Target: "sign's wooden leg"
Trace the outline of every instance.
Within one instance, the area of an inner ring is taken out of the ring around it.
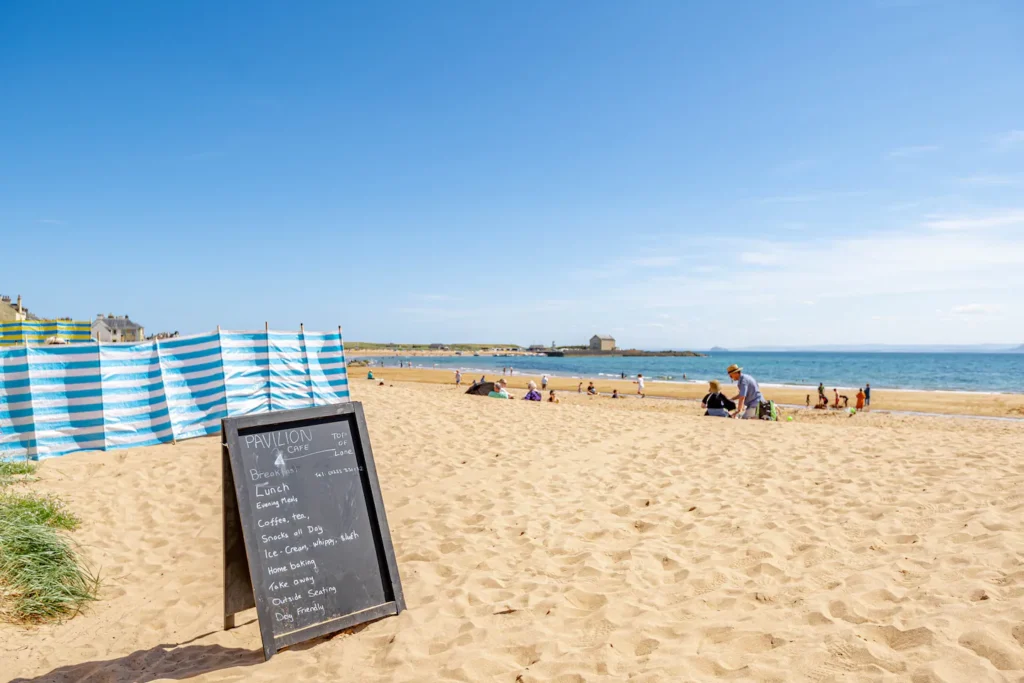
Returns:
[[[235,615],[231,614],[224,617],[224,630],[229,630],[235,628]]]

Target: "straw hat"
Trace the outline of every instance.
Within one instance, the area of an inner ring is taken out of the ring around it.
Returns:
[[[727,374],[739,373],[742,372],[742,367],[736,364],[731,364],[727,369]]]

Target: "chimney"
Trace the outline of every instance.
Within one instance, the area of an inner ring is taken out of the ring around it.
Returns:
[[[17,297],[17,310],[18,314],[23,312],[22,303],[22,296],[19,294]]]

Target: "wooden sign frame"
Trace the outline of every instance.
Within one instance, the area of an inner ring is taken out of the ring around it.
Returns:
[[[222,452],[224,555],[224,629],[234,628],[236,613],[256,607],[265,659],[269,660],[281,648],[388,616],[396,615],[406,608],[393,546],[389,530],[362,406],[357,402],[222,419]],[[236,453],[240,430],[314,420],[328,422],[339,417],[346,420],[354,419],[355,454],[362,469],[361,477],[368,504],[382,582],[387,602],[353,613],[333,616],[320,623],[275,636],[269,598],[253,589],[260,584],[255,573],[262,565],[257,555],[255,538],[250,544],[246,536],[246,526],[252,527],[249,493],[244,482],[244,464],[240,461],[241,453]]]

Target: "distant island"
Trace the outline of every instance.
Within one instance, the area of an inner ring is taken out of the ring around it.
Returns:
[[[729,352],[729,349],[717,346],[713,346],[709,351],[710,352],[721,353],[725,353]]]

